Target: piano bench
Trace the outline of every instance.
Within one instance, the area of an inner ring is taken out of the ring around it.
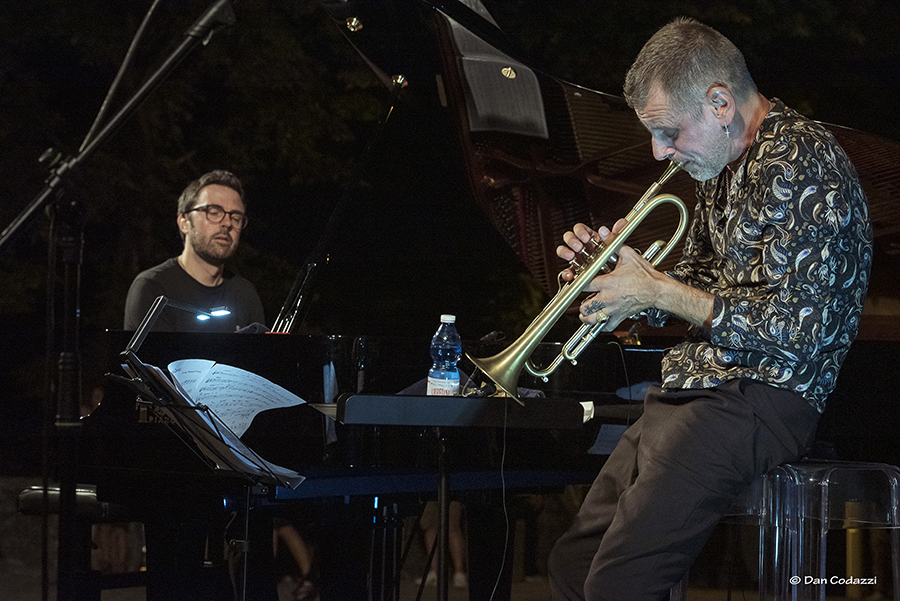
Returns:
[[[98,501],[95,487],[86,485],[77,485],[76,490],[76,517],[94,523],[131,521],[127,509],[123,505]],[[45,498],[43,486],[32,486],[21,491],[17,499],[17,510],[24,515],[43,515]],[[56,486],[49,486],[47,490],[46,498],[47,504],[46,512],[50,514],[59,514],[60,488]]]
[[[100,601],[102,590],[146,586],[147,573],[143,571],[105,574],[91,569],[91,552],[94,547],[93,536],[93,528],[95,524],[137,521],[129,512],[126,507],[118,504],[98,501],[95,487],[86,485],[77,485],[76,490],[76,504],[75,517],[76,523],[75,564],[78,571],[78,586],[79,598],[88,601]],[[32,486],[21,491],[17,498],[17,511],[24,515],[40,516],[44,514],[58,515],[60,503],[60,489],[57,485],[48,487],[45,495],[43,486]]]

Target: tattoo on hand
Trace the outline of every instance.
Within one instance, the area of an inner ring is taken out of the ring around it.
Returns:
[[[590,302],[590,303],[586,305],[586,310],[585,315],[589,315],[595,313],[599,311],[603,308],[603,303],[599,301],[595,300]]]

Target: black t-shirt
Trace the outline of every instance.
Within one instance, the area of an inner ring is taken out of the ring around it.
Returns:
[[[162,296],[204,309],[224,307],[231,311],[230,315],[202,321],[197,319],[195,314],[172,307],[163,310],[153,328],[154,331],[199,332],[215,332],[226,333],[256,323],[265,324],[262,304],[254,286],[247,279],[226,270],[223,281],[219,286],[209,287],[202,285],[181,268],[176,258],[172,258],[159,265],[140,273],[131,284],[126,301],[124,329],[131,331],[136,330],[157,297]]]

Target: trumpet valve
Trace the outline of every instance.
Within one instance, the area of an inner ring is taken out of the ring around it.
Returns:
[[[588,242],[584,243],[581,249],[577,251],[575,260],[581,259],[588,261],[600,250],[604,247],[602,242],[591,237]]]
[[[667,243],[663,240],[656,240],[646,252],[641,256],[648,261],[652,261],[661,250],[666,247]]]

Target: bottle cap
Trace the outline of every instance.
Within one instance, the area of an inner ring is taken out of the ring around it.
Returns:
[[[441,317],[441,322],[444,323],[455,323],[455,315],[446,314],[442,314]]]

